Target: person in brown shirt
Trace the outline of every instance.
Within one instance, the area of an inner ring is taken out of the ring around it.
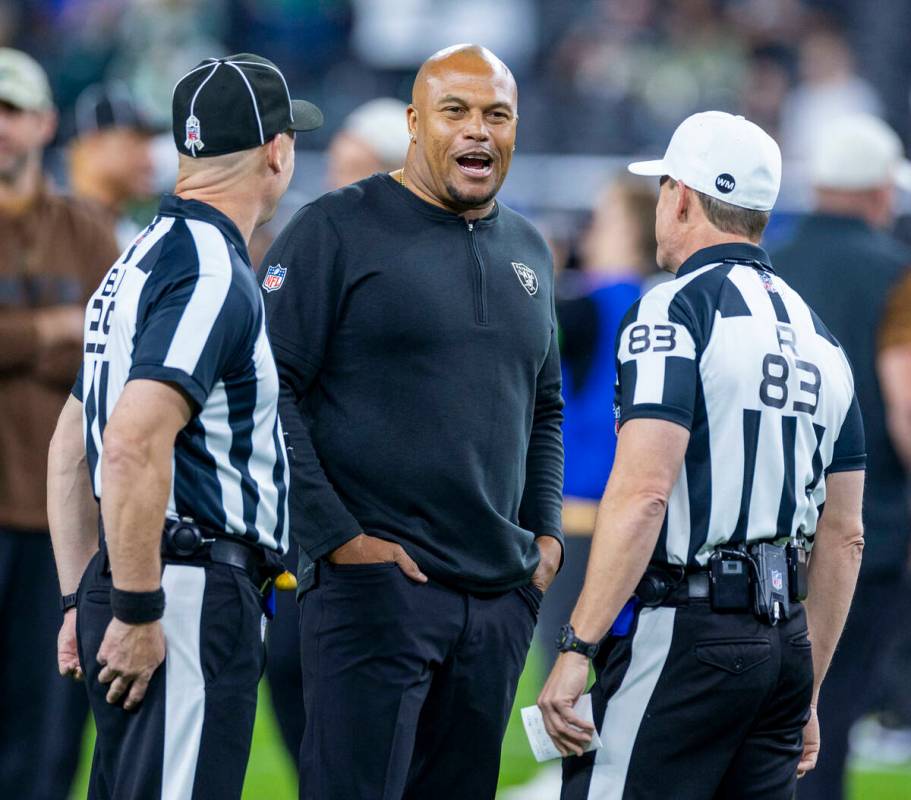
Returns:
[[[42,152],[54,135],[57,120],[47,79],[41,67],[23,52],[0,47],[0,349],[0,653],[0,797],[34,800],[66,797],[76,767],[87,708],[85,690],[57,676],[56,637],[62,618],[46,513],[47,450],[54,426],[80,365],[85,301],[118,254],[112,230],[94,206],[51,192],[42,170]]]

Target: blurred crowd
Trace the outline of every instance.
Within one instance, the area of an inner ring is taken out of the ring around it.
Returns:
[[[188,66],[204,57],[242,51],[265,53],[283,67],[293,85],[324,109],[327,124],[307,142],[327,152],[326,190],[401,165],[405,153],[404,107],[417,65],[435,48],[461,40],[481,40],[514,69],[520,88],[519,150],[544,153],[622,154],[659,151],[681,119],[695,110],[714,108],[743,113],[778,139],[786,158],[811,161],[833,120],[852,113],[885,120],[891,128],[868,126],[812,170],[816,218],[856,218],[878,248],[901,267],[869,321],[875,331],[887,317],[893,326],[911,318],[911,285],[904,280],[911,255],[889,232],[909,176],[874,175],[872,155],[896,163],[911,132],[909,106],[911,5],[903,0],[878,0],[875,12],[858,0],[582,0],[566,3],[527,0],[0,0],[0,47],[19,47],[34,56],[48,72],[49,94],[32,108],[12,96],[0,98],[0,155],[15,166],[17,152],[25,153],[35,169],[55,134],[50,95],[60,113],[57,141],[61,180],[123,244],[133,238],[167,180],[155,155],[155,136],[169,127],[171,87]],[[550,241],[561,276],[558,310],[564,365],[567,565],[541,614],[542,651],[548,652],[581,582],[596,506],[613,457],[613,339],[625,309],[662,276],[654,267],[654,185],[612,179],[591,200],[591,217],[562,226],[556,217],[537,220]],[[870,642],[861,634],[883,630],[855,617],[858,640],[845,686],[880,663],[883,691],[859,695],[843,721],[842,739],[854,721],[872,708],[881,713],[857,730],[856,751],[911,761],[911,711],[906,678],[911,656],[907,634]],[[911,463],[911,426],[894,427],[911,414],[901,382],[911,376],[911,356],[883,388],[875,368],[860,372],[878,406],[870,412],[891,419],[876,432],[896,456],[890,464],[904,492],[904,471]],[[27,307],[78,306],[92,281],[63,298],[42,298],[29,267],[11,263],[0,310],[0,322]],[[863,580],[888,589],[888,602],[908,603],[905,567],[909,531],[893,535],[888,565],[868,568]],[[33,196],[43,195],[36,179],[0,195],[0,223],[20,233]],[[889,341],[873,336],[850,354],[855,363],[877,363]],[[34,342],[81,338],[44,314]],[[0,392],[24,383],[21,362],[0,365]],[[824,177],[852,159],[865,162],[853,184]],[[45,528],[43,519],[17,520],[0,518],[0,531]],[[838,294],[842,306],[862,299],[863,282]],[[270,243],[268,230],[251,247],[255,264]],[[292,720],[280,721],[290,749],[298,733]],[[28,447],[39,450],[48,431],[35,429]],[[25,252],[40,246],[38,231],[20,247]],[[29,127],[16,115],[23,109],[38,116]],[[95,267],[98,275],[109,265],[108,248]],[[812,234],[799,226],[790,231],[799,240]],[[72,757],[62,757],[61,773],[72,770]],[[15,487],[7,486],[9,505],[15,507]],[[40,464],[29,482],[44,481]],[[858,141],[871,158],[857,158]],[[870,614],[879,601],[871,588]],[[275,683],[298,678],[273,674]],[[53,402],[66,387],[58,380]]]
[[[124,80],[152,120],[166,123],[171,89],[183,65],[213,54],[268,51],[285,69],[290,80],[326,111],[327,125],[314,137],[315,146],[325,146],[346,114],[370,98],[387,95],[407,100],[412,74],[427,53],[455,41],[482,41],[509,63],[519,81],[523,122],[519,146],[526,152],[635,153],[655,150],[666,141],[679,120],[698,109],[721,108],[755,120],[781,142],[785,158],[803,155],[814,128],[837,110],[881,113],[905,140],[909,134],[908,87],[911,76],[911,56],[904,40],[911,23],[911,6],[902,0],[878,0],[875,11],[859,0],[583,0],[557,4],[544,0],[231,0],[0,0],[0,43],[31,51],[48,69],[59,107],[70,110],[83,87],[102,80]]]

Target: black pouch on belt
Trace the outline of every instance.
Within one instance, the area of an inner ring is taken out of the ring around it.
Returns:
[[[805,600],[808,594],[808,561],[806,548],[793,542],[787,545],[787,557],[789,573],[789,597],[792,602],[799,602]]]
[[[710,593],[711,608],[715,611],[745,611],[751,607],[749,563],[744,553],[719,550],[713,553],[709,561]]]
[[[634,596],[646,607],[656,607],[662,605],[668,597],[673,587],[669,577],[662,572],[648,568],[634,591]]]
[[[760,543],[750,548],[750,553],[753,558],[755,570],[754,583],[754,599],[753,610],[758,617],[774,625],[783,618],[787,619],[789,614],[788,563],[784,546],[767,543]]]

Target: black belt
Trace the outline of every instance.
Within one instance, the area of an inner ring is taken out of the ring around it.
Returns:
[[[206,528],[185,520],[168,522],[163,532],[161,546],[161,559],[173,563],[195,564],[215,563],[224,564],[244,571],[257,587],[284,571],[280,556],[257,545],[247,544],[231,534]],[[102,538],[101,549],[103,560],[102,571],[106,573],[110,571],[109,559],[106,544]]]
[[[710,582],[707,570],[685,572],[681,570],[676,575],[671,571],[650,566],[637,587],[635,593],[644,606],[676,606],[685,605],[691,600],[710,598]]]
[[[162,546],[162,557],[168,561],[175,563],[187,562],[192,563],[200,562],[225,564],[242,570],[252,579],[258,578],[265,565],[265,558],[263,552],[258,552],[251,546],[224,538],[215,538],[214,541],[203,543],[198,551],[188,555],[169,551],[166,547]]]
[[[672,596],[675,596],[678,591],[681,595],[681,599],[684,592],[687,600],[700,599],[706,599],[710,597],[710,584],[708,572],[701,572],[697,573],[687,574],[685,583],[680,586]]]
[[[710,599],[713,611],[750,611],[774,625],[779,619],[788,617],[790,604],[801,602],[806,596],[806,551],[798,544],[776,545],[771,542],[753,542],[747,545],[727,546],[716,549],[705,568],[655,563],[650,564],[635,590],[635,595],[644,606],[681,606],[695,600]]]

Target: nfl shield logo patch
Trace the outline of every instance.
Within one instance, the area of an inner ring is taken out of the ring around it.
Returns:
[[[772,588],[777,591],[781,591],[783,588],[783,576],[781,572],[777,570],[771,570],[771,580]]]
[[[516,262],[511,262],[515,272],[520,282],[529,295],[534,296],[538,289],[538,280],[536,274],[533,269],[524,264]]]
[[[273,266],[269,266],[262,283],[263,288],[267,292],[272,292],[280,289],[283,283],[287,270],[279,264]]]
[[[762,283],[767,292],[771,294],[777,294],[778,291],[774,284],[770,275],[764,271],[760,271],[759,274]]]

